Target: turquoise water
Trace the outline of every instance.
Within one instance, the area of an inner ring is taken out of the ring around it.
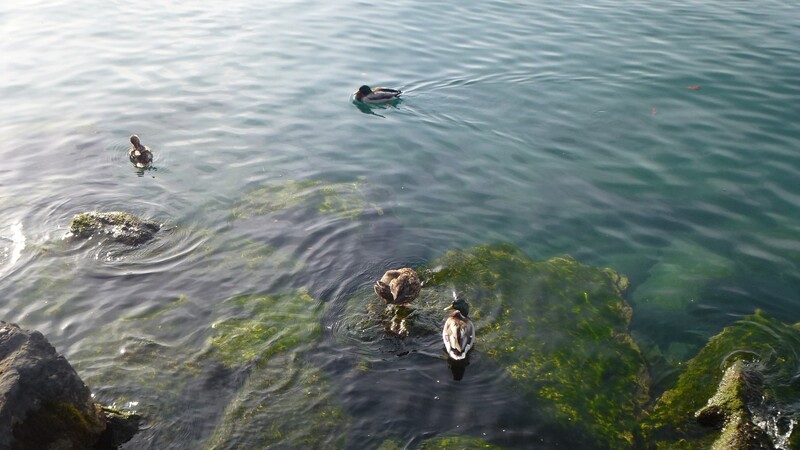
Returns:
[[[536,259],[569,253],[585,264],[613,267],[631,278],[628,300],[634,308],[633,333],[675,362],[691,357],[709,336],[758,307],[788,323],[800,322],[800,183],[800,51],[800,9],[788,3],[604,1],[564,5],[545,2],[318,2],[121,2],[9,1],[0,6],[0,188],[0,318],[42,331],[90,383],[101,402],[127,401],[142,413],[160,412],[128,448],[195,447],[208,440],[243,375],[223,372],[172,400],[186,407],[169,409],[134,382],[92,383],[100,371],[123,362],[95,350],[98,339],[153,342],[178,355],[202,351],[220,303],[242,293],[275,293],[302,287],[327,305],[318,362],[356,424],[347,432],[371,446],[385,429],[411,446],[437,433],[463,432],[514,448],[526,448],[539,437],[536,424],[512,412],[521,406],[501,403],[492,387],[503,381],[478,360],[458,384],[433,348],[388,362],[382,369],[393,383],[373,389],[338,373],[335,329],[349,294],[371,284],[387,267],[424,265],[448,250],[493,242],[511,242]],[[231,211],[258,188],[311,180],[353,195],[361,215],[325,214],[307,210],[235,218]],[[125,210],[164,222],[167,233],[144,247],[128,250],[63,239],[73,214],[92,209]],[[362,83],[402,88],[405,98],[395,106],[362,109],[351,103],[350,94]],[[154,169],[138,174],[127,160],[128,136],[134,132],[155,151]],[[183,298],[150,330],[125,321],[172,305]],[[436,404],[439,389],[473,394],[474,402]],[[485,412],[472,422],[448,418],[447,409],[464,418],[477,405]],[[168,370],[155,378],[172,380]]]

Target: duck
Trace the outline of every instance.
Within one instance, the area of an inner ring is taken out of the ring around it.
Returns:
[[[472,347],[475,341],[475,328],[473,323],[469,317],[469,305],[464,298],[457,297],[454,291],[454,301],[445,310],[454,310],[447,318],[444,325],[442,334],[444,345],[449,357],[454,360],[462,360],[466,358],[467,354]]]
[[[402,92],[402,91],[385,87],[371,88],[367,85],[362,85],[354,94],[356,101],[367,103],[388,103],[398,99]]]
[[[398,305],[405,305],[413,301],[418,296],[421,289],[421,283],[418,275],[412,268],[401,268],[386,271],[380,280],[375,283],[374,288],[376,294],[384,300],[387,304]]]
[[[128,153],[130,161],[140,168],[145,166],[152,162],[153,154],[149,148],[141,144],[140,138],[135,134],[130,137],[130,141],[132,145]]]

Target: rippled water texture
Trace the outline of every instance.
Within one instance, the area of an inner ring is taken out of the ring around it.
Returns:
[[[479,345],[462,381],[453,381],[436,337],[382,338],[368,345],[347,327],[347,300],[364,290],[389,267],[426,265],[449,249],[509,241],[537,260],[568,253],[587,265],[608,266],[629,275],[634,335],[674,362],[690,358],[709,336],[758,307],[789,324],[800,320],[800,155],[800,26],[800,10],[790,2],[492,2],[352,1],[123,2],[10,0],[0,5],[0,318],[42,331],[73,363],[100,400],[146,413],[149,425],[128,447],[258,446],[227,421],[258,398],[274,398],[274,414],[299,397],[326,417],[352,416],[349,447],[378,445],[387,435],[409,446],[438,434],[469,434],[512,448],[555,447],[570,441],[541,433],[537,420],[506,391],[504,373],[481,357]],[[208,362],[218,328],[248,327],[263,303],[236,300],[254,295],[288,319],[309,325],[284,336],[280,324],[261,330],[277,342],[289,335],[298,352],[280,355],[255,377],[235,365],[217,367]],[[72,215],[87,210],[123,210],[164,223],[155,241],[136,248],[65,238]],[[363,83],[403,89],[404,100],[384,107],[360,108],[351,102],[351,93]],[[127,159],[128,137],[135,132],[156,154],[152,168],[138,173]],[[282,303],[305,295],[324,303],[305,314]],[[364,374],[347,366],[355,360]]]

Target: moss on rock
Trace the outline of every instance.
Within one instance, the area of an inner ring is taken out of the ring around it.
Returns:
[[[494,445],[482,439],[469,436],[438,436],[433,438],[423,441],[419,448],[422,450],[476,450],[481,449],[502,450],[502,447]]]
[[[729,434],[739,428],[746,434],[751,425],[741,422],[756,415],[758,422],[769,425],[769,429],[778,429],[777,422],[781,420],[791,420],[797,423],[798,417],[792,405],[800,399],[800,394],[795,386],[796,371],[800,363],[800,329],[786,325],[762,313],[758,312],[728,327],[709,340],[708,344],[691,360],[687,363],[674,388],[664,393],[657,402],[648,418],[644,421],[643,428],[649,448],[662,449],[686,449],[709,448],[716,442],[726,442],[730,435],[721,436],[716,429],[704,427],[697,421],[696,414],[707,423],[716,415],[722,423],[730,421],[730,427],[724,432]],[[742,370],[730,370],[738,361],[745,363],[748,373],[756,373],[760,381],[758,399],[748,402],[744,390]],[[786,441],[792,437],[778,434],[769,435],[775,441]]]
[[[256,359],[262,362],[277,353],[291,349],[295,349],[316,339],[320,332],[320,321],[323,305],[312,298],[304,290],[286,294],[274,295],[239,296],[222,303],[223,314],[231,316],[214,324],[214,333],[209,342],[211,354],[228,367],[234,367],[246,364]]]
[[[70,231],[74,236],[82,238],[89,238],[95,235],[104,235],[117,242],[129,245],[139,245],[152,239],[161,226],[155,222],[139,218],[129,213],[120,211],[102,212],[93,211],[79,214],[73,217],[70,226]]]
[[[232,213],[233,219],[244,219],[280,211],[301,206],[314,209],[321,213],[328,214],[334,214],[347,218],[354,218],[360,215],[368,208],[372,208],[379,214],[384,213],[378,206],[369,202],[363,192],[364,179],[360,178],[353,182],[332,183],[319,180],[309,180],[301,181],[289,180],[279,184],[270,184],[255,189],[249,192],[239,201],[235,203]]]
[[[345,447],[345,431],[350,419],[342,408],[336,405],[329,382],[321,371],[293,354],[284,353],[274,357],[269,364],[253,372],[244,386],[226,408],[222,418],[206,445],[208,449],[229,448],[318,448],[335,449]]]
[[[451,251],[433,265],[426,285],[453,287],[470,299],[478,332],[476,350],[487,354],[504,367],[521,391],[540,408],[549,408],[558,425],[602,448],[626,448],[634,445],[639,415],[648,398],[649,380],[644,359],[628,333],[631,309],[621,296],[628,281],[611,270],[584,266],[568,256],[535,262],[511,245],[486,245],[462,251]]]

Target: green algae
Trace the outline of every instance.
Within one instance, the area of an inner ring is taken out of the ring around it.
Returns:
[[[714,399],[727,368],[740,360],[755,368],[763,379],[763,397],[772,412],[766,413],[762,420],[767,422],[776,420],[776,413],[795,422],[799,419],[792,405],[800,399],[800,393],[794,383],[800,363],[800,329],[782,323],[759,311],[726,328],[722,332],[710,339],[706,346],[691,360],[687,363],[675,386],[660,397],[642,426],[650,449],[690,449],[711,447],[720,436],[718,430],[702,427],[695,418],[695,414],[707,405],[710,398],[716,403],[726,403],[724,399]],[[741,408],[736,399],[728,399],[727,404],[731,409]],[[784,440],[792,436],[770,436],[774,439]]]
[[[34,412],[28,414],[23,422],[15,425],[13,433],[17,448],[93,448],[99,436],[106,427],[105,419],[99,409],[93,405],[89,405],[89,410],[95,413],[92,415],[83,413],[75,404],[64,402],[43,404]]]
[[[535,262],[511,245],[487,245],[461,251],[451,251],[431,266],[426,286],[453,286],[468,298],[477,312],[473,317],[478,328],[477,348],[503,366],[522,392],[542,410],[548,410],[558,424],[603,448],[628,448],[634,445],[638,429],[637,421],[648,398],[649,380],[644,359],[628,333],[632,310],[621,296],[628,281],[611,270],[584,266],[568,256]],[[485,312],[485,320],[479,320],[481,312]]]
[[[307,349],[320,338],[320,323],[324,305],[314,300],[303,289],[274,295],[241,295],[227,299],[214,308],[205,345],[193,348],[194,339],[169,345],[160,342],[175,320],[183,320],[192,310],[189,297],[180,296],[164,303],[161,307],[136,314],[130,314],[100,329],[85,339],[80,351],[69,358],[76,362],[75,367],[103,399],[113,399],[114,403],[138,409],[153,429],[161,430],[151,437],[151,445],[165,448],[175,445],[191,445],[190,441],[175,441],[191,432],[193,421],[219,420],[212,437],[196,436],[194,444],[200,447],[204,441],[209,448],[265,448],[269,447],[328,448],[340,447],[349,418],[338,404],[331,385],[321,370],[307,359]],[[243,373],[242,385],[220,386],[213,399],[208,397],[205,384],[225,373]],[[208,402],[219,401],[226,407],[211,417],[206,416]]]
[[[467,436],[445,435],[447,436],[437,436],[423,441],[418,448],[421,450],[477,450],[481,449],[498,450],[502,450],[503,447],[497,446],[477,437]],[[382,442],[377,450],[401,450],[405,448],[403,444],[395,440],[389,439]]]
[[[128,245],[136,245],[141,244],[153,238],[155,233],[160,229],[160,225],[152,221],[142,219],[126,212],[119,211],[103,212],[93,211],[75,215],[70,224],[70,234],[80,238],[88,238],[100,234],[105,235],[118,242]]]
[[[258,359],[263,362],[276,353],[297,348],[313,341],[320,335],[320,321],[323,305],[312,298],[303,290],[286,294],[272,295],[239,296],[228,300],[221,305],[226,315],[234,315],[213,324],[214,333],[209,341],[210,353],[227,367],[236,367]]]
[[[345,432],[350,420],[342,408],[337,405],[329,382],[321,371],[296,354],[284,353],[274,357],[270,364],[260,368],[252,373],[246,383],[227,406],[220,422],[206,445],[207,449],[230,448],[343,448],[345,444]]]
[[[235,315],[214,324],[214,333],[209,342],[210,354],[227,367],[237,367],[254,362],[253,368],[246,382],[228,405],[215,431],[206,444],[207,448],[271,448],[275,446],[299,448],[340,448],[344,446],[344,430],[350,419],[335,402],[330,384],[322,372],[304,357],[304,349],[319,339],[321,315],[324,311],[324,305],[310,297],[305,290],[276,295],[239,296],[224,302],[219,309],[222,316]]]
[[[354,218],[359,216],[367,209],[374,209],[380,216],[384,212],[376,205],[368,201],[364,195],[363,188],[365,179],[361,177],[357,181],[351,182],[332,183],[320,180],[309,180],[301,181],[289,180],[279,184],[269,184],[255,189],[246,193],[242,199],[235,203],[232,213],[233,219],[245,219],[298,207],[312,208],[322,214],[334,214],[344,218]]]
[[[422,450],[475,450],[480,449],[501,450],[502,447],[494,445],[482,439],[469,436],[437,436],[423,441],[419,448]]]

